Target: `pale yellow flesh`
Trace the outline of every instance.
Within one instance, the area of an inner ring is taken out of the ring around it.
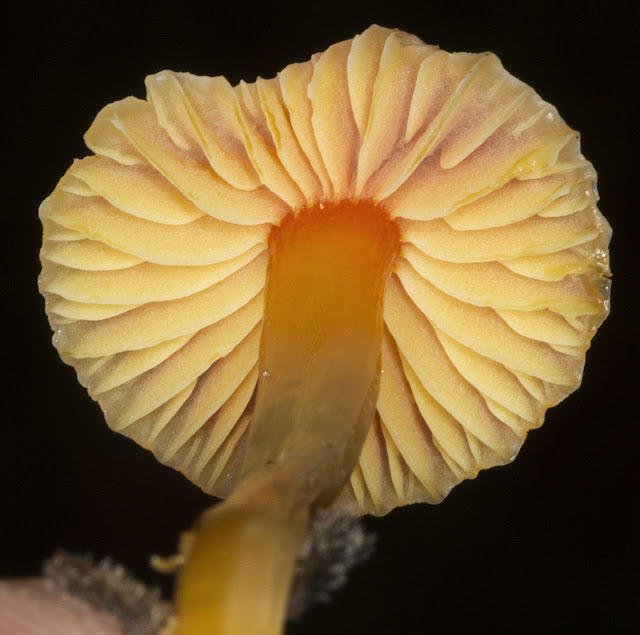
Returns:
[[[510,75],[492,54],[447,53],[402,32],[373,26],[353,39],[333,46],[304,63],[287,66],[274,78],[232,87],[227,80],[164,71],[146,79],[147,99],[127,98],[102,109],[84,139],[94,155],[75,162],[40,209],[44,230],[41,285],[57,349],[100,405],[110,426],[141,444],[213,496],[227,497],[238,484],[250,425],[254,419],[270,234],[287,216],[315,206],[370,200],[382,205],[397,224],[401,245],[384,299],[384,349],[378,406],[357,466],[333,504],[356,513],[384,514],[398,505],[440,501],[456,483],[515,456],[529,430],[542,424],[544,412],[578,387],[591,337],[608,312],[608,225],[597,208],[596,171],[581,154],[578,135],[532,89]]]
[[[181,577],[177,601],[182,634],[219,633],[273,634],[282,628],[291,577],[311,509],[331,503],[353,471],[376,410],[380,376],[383,293],[400,243],[397,228],[381,209],[366,203],[313,208],[287,218],[271,236],[265,316],[260,353],[260,380],[241,482],[229,499],[206,514],[198,523]]]

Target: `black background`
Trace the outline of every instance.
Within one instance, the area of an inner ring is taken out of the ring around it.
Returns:
[[[143,77],[166,68],[206,75],[226,75],[231,82],[272,76],[289,62],[304,61],[333,42],[352,37],[373,23],[402,28],[446,50],[495,51],[507,69],[553,103],[570,126],[582,132],[582,150],[598,169],[601,209],[613,226],[612,265],[614,272],[612,314],[593,341],[582,388],[548,414],[544,427],[532,433],[512,466],[490,470],[459,486],[440,506],[414,505],[365,522],[378,536],[378,549],[331,604],[313,610],[287,633],[619,632],[630,633],[640,629],[638,449],[638,185],[638,9],[621,2],[466,3],[454,0],[410,4],[396,0],[355,3],[314,0],[313,4],[265,2],[259,6],[241,3],[92,2],[18,6],[5,10],[5,43],[10,44],[4,78],[4,183],[1,263],[3,372],[0,432],[0,577],[37,574],[41,560],[58,548],[115,558],[144,580],[170,590],[169,581],[148,569],[150,553],[172,554],[178,536],[211,501],[194,486],[123,437],[109,431],[100,412],[55,353],[36,283],[41,232],[36,210],[75,157],[87,155],[81,138],[101,106],[131,94],[144,97]]]

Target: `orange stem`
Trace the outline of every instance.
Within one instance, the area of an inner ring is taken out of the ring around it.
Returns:
[[[271,233],[266,303],[260,357],[260,377],[241,483],[228,500],[203,516],[195,529],[195,538],[181,577],[178,598],[182,634],[281,633],[290,584],[309,515],[314,508],[328,505],[345,485],[357,461],[376,407],[379,386],[384,288],[400,246],[397,227],[382,209],[368,202],[318,206],[288,217]]]

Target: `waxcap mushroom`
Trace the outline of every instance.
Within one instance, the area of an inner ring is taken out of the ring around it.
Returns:
[[[579,387],[589,341],[609,311],[608,224],[597,209],[596,172],[580,152],[579,136],[533,90],[507,73],[493,54],[446,53],[403,32],[373,26],[351,40],[335,44],[306,62],[287,66],[275,78],[232,86],[224,79],[164,71],[146,78],[147,99],[127,98],[104,107],[84,138],[93,155],[74,162],[40,210],[44,231],[40,285],[58,351],[103,409],[108,424],[147,448],[210,494],[225,497],[234,489],[250,426],[259,376],[270,232],[290,216],[344,202],[364,202],[383,210],[398,230],[399,247],[385,291],[379,393],[375,412],[353,474],[333,503],[359,513],[383,514],[399,504],[440,501],[457,482],[515,457],[529,430],[542,424],[545,411]]]

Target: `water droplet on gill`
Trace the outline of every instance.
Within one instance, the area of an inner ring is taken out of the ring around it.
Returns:
[[[262,377],[264,378],[268,378],[272,375],[271,374],[268,370],[264,370],[263,372],[262,370]]]
[[[516,446],[518,447],[512,449],[512,453],[510,457],[507,461],[507,463],[510,463],[514,461],[517,457],[520,451],[521,447],[522,446]]]

